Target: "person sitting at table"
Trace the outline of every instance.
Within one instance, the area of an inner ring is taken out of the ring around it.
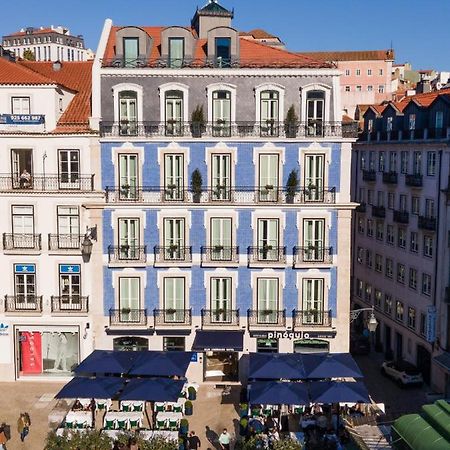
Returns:
[[[270,416],[266,418],[264,424],[264,431],[267,432],[275,427],[275,424],[273,418]]]
[[[320,415],[317,419],[317,424],[318,428],[324,431],[328,428],[328,421],[326,416],[324,415]]]
[[[323,411],[322,407],[318,404],[314,404],[311,409],[311,414],[315,415],[316,414],[322,414],[323,412]]]
[[[77,399],[74,404],[72,408],[73,411],[81,411],[83,410],[83,406],[79,400]]]

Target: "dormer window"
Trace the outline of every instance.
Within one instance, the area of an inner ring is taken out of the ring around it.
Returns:
[[[216,63],[217,67],[230,67],[231,63],[231,38],[227,37],[217,37],[215,40],[215,49]]]
[[[139,39],[136,37],[124,37],[123,40],[124,63],[124,67],[136,67],[137,62],[139,53]]]
[[[393,125],[393,117],[391,116],[389,117],[387,117],[387,124],[386,128],[388,132],[392,131]]]
[[[185,55],[185,47],[184,38],[174,37],[176,38],[169,38],[169,67],[174,68],[179,68],[183,66],[184,59]]]
[[[443,127],[443,112],[441,111],[436,111],[435,118],[435,128],[438,129],[442,129]]]
[[[409,114],[409,130],[415,130],[416,119],[416,115],[414,114]]]

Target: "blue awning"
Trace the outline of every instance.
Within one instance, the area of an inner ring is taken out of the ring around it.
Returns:
[[[363,382],[348,382],[326,381],[324,382],[310,382],[310,390],[311,402],[316,403],[323,403],[327,404],[329,403],[352,402],[370,403],[369,394]]]
[[[303,361],[305,369],[306,378],[311,379],[336,378],[364,378],[358,366],[351,355],[347,353],[312,353],[303,355]]]
[[[165,378],[149,378],[147,379],[132,379],[126,386],[119,398],[121,400],[134,400],[164,402],[176,402],[178,399],[184,384],[184,380],[176,380]]]
[[[91,378],[75,377],[68,383],[56,394],[55,398],[66,398],[70,399],[83,398],[93,398],[108,399],[112,398],[122,389],[125,384],[125,379],[117,377],[103,377]]]
[[[74,372],[77,374],[94,374],[101,373],[122,374],[126,374],[131,368],[141,352],[116,351],[100,350],[95,350],[75,368]]]
[[[293,353],[292,354],[272,353],[250,353],[249,372],[249,379],[266,379],[277,380],[281,379],[294,380],[305,378],[305,373],[303,365],[302,355]]]
[[[177,376],[184,377],[191,361],[192,352],[170,351],[171,352],[155,351],[149,351],[147,352],[141,352],[138,358],[134,362],[133,367],[128,371],[129,375],[144,376],[155,376],[166,377]]]
[[[307,383],[271,381],[257,382],[250,383],[249,392],[249,404],[261,404],[278,405],[282,404],[291,405],[305,405],[309,404],[309,400],[308,387]]]
[[[243,339],[244,331],[206,331],[202,330],[196,332],[196,334],[192,348],[193,351],[243,351]]]

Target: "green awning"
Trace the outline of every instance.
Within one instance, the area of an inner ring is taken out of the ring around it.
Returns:
[[[422,406],[422,416],[438,433],[442,435],[445,439],[450,441],[450,418],[448,412],[441,407],[436,404],[431,405],[426,405]]]
[[[392,426],[393,448],[406,448],[402,445],[402,441],[408,445],[413,450],[448,450],[450,447],[450,442],[440,434],[425,420],[417,414],[403,416],[396,420]]]

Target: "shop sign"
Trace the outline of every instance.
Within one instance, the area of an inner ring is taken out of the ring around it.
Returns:
[[[198,360],[198,356],[197,352],[193,352],[191,356],[191,360],[189,361],[193,362],[197,362]]]
[[[315,331],[256,331],[250,332],[250,337],[256,338],[269,339],[288,339],[292,340],[307,339],[334,339],[336,336],[336,331],[319,331],[313,330]]]
[[[24,374],[38,374],[42,373],[43,364],[42,357],[42,341],[40,333],[27,332],[23,332],[22,335],[25,339],[21,341],[21,352],[22,370]]]
[[[45,115],[34,115],[26,114],[18,115],[4,114],[0,114],[0,124],[13,125],[37,125],[45,123]]]
[[[80,272],[80,265],[60,265],[60,273],[70,273],[79,274]]]
[[[17,273],[29,273],[34,274],[35,272],[35,265],[33,264],[14,264],[14,272]]]
[[[436,307],[431,305],[430,304],[427,308],[427,318],[426,337],[428,342],[435,342],[436,338]]]
[[[0,323],[0,336],[8,336],[9,334],[9,325],[8,325],[4,323]]]

